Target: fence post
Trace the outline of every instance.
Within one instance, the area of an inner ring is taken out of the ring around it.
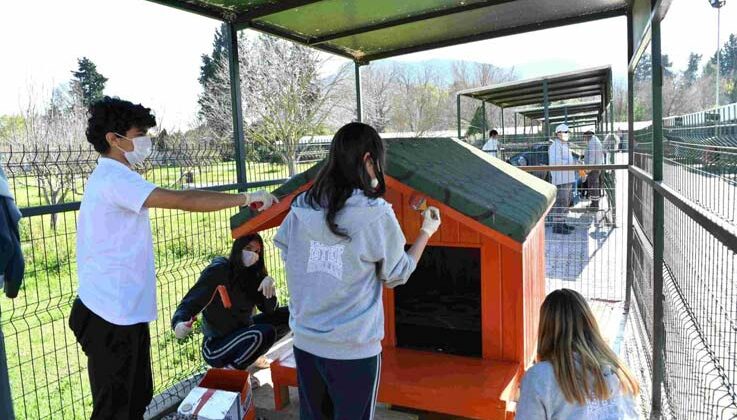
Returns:
[[[662,398],[661,391],[664,375],[664,355],[665,341],[663,320],[664,314],[663,303],[663,264],[664,242],[664,197],[653,188],[653,240],[654,258],[653,265],[653,324],[652,328],[653,350],[652,395],[652,405],[651,418],[662,418]],[[652,89],[653,147],[653,181],[658,182],[663,181],[663,142],[662,87],[662,71],[660,18],[654,17],[651,24]]]
[[[361,64],[358,62],[354,62],[355,74],[356,103],[357,121],[362,122],[363,121],[362,108],[362,95],[361,72],[361,68],[360,70]]]
[[[543,84],[543,95],[544,117],[544,130],[545,130],[544,134],[544,138],[546,138],[550,135],[549,124],[549,102],[548,81],[544,79]]]
[[[243,114],[241,96],[241,89],[239,71],[238,42],[238,31],[234,23],[230,22],[226,24],[228,37],[227,42],[229,73],[234,136],[236,173],[238,188],[239,191],[245,191],[247,182],[245,159],[245,139],[243,121]]]
[[[486,109],[485,103],[486,104],[485,100],[482,100],[482,112],[483,116],[482,121],[482,142],[484,138],[485,138],[487,130]]]
[[[461,96],[457,94],[457,136],[459,140],[461,137]]]
[[[631,302],[634,279],[633,260],[632,252],[634,228],[633,224],[634,216],[634,177],[628,172],[627,176],[628,182],[627,215],[626,230],[627,228],[626,247],[627,252],[626,259],[626,279],[625,302],[625,311],[629,312]],[[628,144],[628,167],[634,166],[634,148],[635,144],[634,133],[634,72],[628,67],[627,96]],[[634,55],[633,25],[632,15],[629,11],[627,16],[628,36],[628,64]]]

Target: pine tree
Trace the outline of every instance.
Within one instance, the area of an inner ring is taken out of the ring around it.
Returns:
[[[88,106],[100,99],[104,96],[104,91],[105,85],[108,79],[98,72],[94,63],[86,57],[83,57],[78,60],[78,71],[72,71],[73,78],[72,81],[72,89],[74,93],[81,96],[81,101],[84,106]]]
[[[691,86],[696,80],[698,76],[698,72],[702,56],[701,54],[697,54],[692,52],[689,56],[687,69],[684,72],[683,76],[685,82],[687,86]]]
[[[484,134],[484,115],[483,108],[480,106],[477,108],[471,121],[468,129],[466,132],[466,137],[479,133]]]

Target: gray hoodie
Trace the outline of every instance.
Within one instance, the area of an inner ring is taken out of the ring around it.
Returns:
[[[346,202],[345,206],[336,217],[337,226],[349,235],[350,239],[338,237],[331,232],[326,223],[324,209],[314,209],[306,203],[304,194],[295,199],[290,212],[283,222],[274,239],[284,261],[289,292],[290,326],[294,334],[294,346],[320,357],[332,359],[361,359],[375,356],[381,352],[381,341],[384,335],[384,318],[382,302],[382,286],[394,287],[405,283],[416,268],[416,263],[405,251],[405,238],[390,204],[382,199],[369,199],[358,189]]]
[[[612,394],[610,398],[604,401],[593,399],[583,405],[567,402],[557,382],[552,364],[546,361],[535,364],[527,371],[522,381],[519,400],[517,404],[515,418],[519,420],[570,420],[585,419],[608,420],[627,420],[640,418],[633,396],[621,393],[619,378],[610,366],[603,366],[603,373]]]

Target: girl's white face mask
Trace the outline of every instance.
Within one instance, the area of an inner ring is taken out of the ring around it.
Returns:
[[[134,147],[132,151],[126,151],[118,146],[116,145],[117,148],[123,152],[126,159],[131,166],[140,166],[151,153],[152,149],[152,142],[150,138],[146,136],[141,136],[131,139],[116,133],[120,137],[128,139],[132,142]]]
[[[254,265],[259,259],[259,254],[255,252],[246,250],[242,250],[242,261],[245,267],[250,267]]]

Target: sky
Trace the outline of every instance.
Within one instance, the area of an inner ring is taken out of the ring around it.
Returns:
[[[211,52],[214,31],[220,25],[217,21],[141,0],[29,0],[0,3],[0,45],[3,59],[0,68],[0,115],[17,113],[31,95],[48,94],[52,88],[68,81],[79,57],[86,56],[96,63],[99,71],[109,79],[104,93],[140,102],[154,109],[161,125],[170,128],[185,128],[192,125],[196,117],[196,100],[201,88],[197,82],[202,55]],[[466,60],[493,64],[502,67],[514,67],[520,77],[526,78],[602,65],[612,65],[615,78],[624,78],[626,71],[626,19],[620,17],[439,49],[393,58],[398,61],[418,62],[428,60]],[[677,70],[685,68],[689,53],[695,51],[709,58],[716,49],[716,13],[705,0],[674,0],[662,26],[663,52],[669,55]],[[737,32],[737,0],[728,0],[722,11],[721,39],[724,43],[730,32]],[[330,72],[346,62],[341,58],[330,59],[324,72]]]

